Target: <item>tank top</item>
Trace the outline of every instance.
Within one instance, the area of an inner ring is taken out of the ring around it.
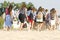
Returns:
[[[8,9],[7,7],[5,11],[6,15],[8,15],[9,14]]]

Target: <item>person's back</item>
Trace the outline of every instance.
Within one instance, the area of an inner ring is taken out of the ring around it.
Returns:
[[[35,21],[39,22],[43,22],[43,16],[42,12],[38,12],[36,19],[38,20]]]

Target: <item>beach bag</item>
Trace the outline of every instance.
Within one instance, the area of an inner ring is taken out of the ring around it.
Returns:
[[[27,25],[26,22],[23,26],[23,28],[27,28]]]
[[[26,20],[25,21],[23,27],[23,28],[27,28],[27,24],[28,24]]]

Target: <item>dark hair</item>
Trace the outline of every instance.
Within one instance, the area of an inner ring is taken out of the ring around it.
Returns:
[[[41,7],[39,7],[38,11],[42,12],[43,10],[43,8]]]
[[[45,9],[46,12],[48,12],[48,9]]]
[[[21,7],[22,10],[25,6],[26,8],[26,3],[24,2],[22,2]]]
[[[33,9],[31,8],[33,7],[30,7],[29,6],[28,11]]]
[[[43,10],[41,6],[37,9],[39,10],[36,12],[37,15],[40,10],[42,13]]]
[[[52,12],[50,14],[54,16],[54,15],[56,12],[55,8],[53,8],[49,11]]]
[[[53,8],[49,11],[52,12],[56,12],[55,8]]]
[[[13,6],[10,4],[8,9],[9,13],[9,15],[12,10]]]

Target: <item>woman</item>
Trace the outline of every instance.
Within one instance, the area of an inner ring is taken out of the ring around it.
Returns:
[[[43,24],[43,10],[40,6],[39,8],[36,15],[36,21],[38,24],[38,31],[41,31]]]
[[[5,24],[5,28],[6,26],[7,31],[9,31],[12,25],[11,15],[12,13],[12,5],[10,5],[7,12],[6,13]]]
[[[20,10],[19,19],[21,23],[20,24],[20,30],[24,29],[23,28],[24,23],[27,16],[27,11],[26,4],[24,2],[21,6]]]
[[[37,9],[34,7],[33,8],[32,12],[33,10],[33,19],[32,26],[33,24],[33,29],[36,29],[35,21]]]
[[[55,8],[52,8],[50,11],[50,18],[51,28],[49,29],[53,30],[56,29],[56,28],[57,16]]]
[[[30,29],[33,29],[34,22],[36,14],[35,9],[34,7],[29,7],[28,10],[28,14],[27,12],[28,16],[28,21],[31,26],[30,25]]]

